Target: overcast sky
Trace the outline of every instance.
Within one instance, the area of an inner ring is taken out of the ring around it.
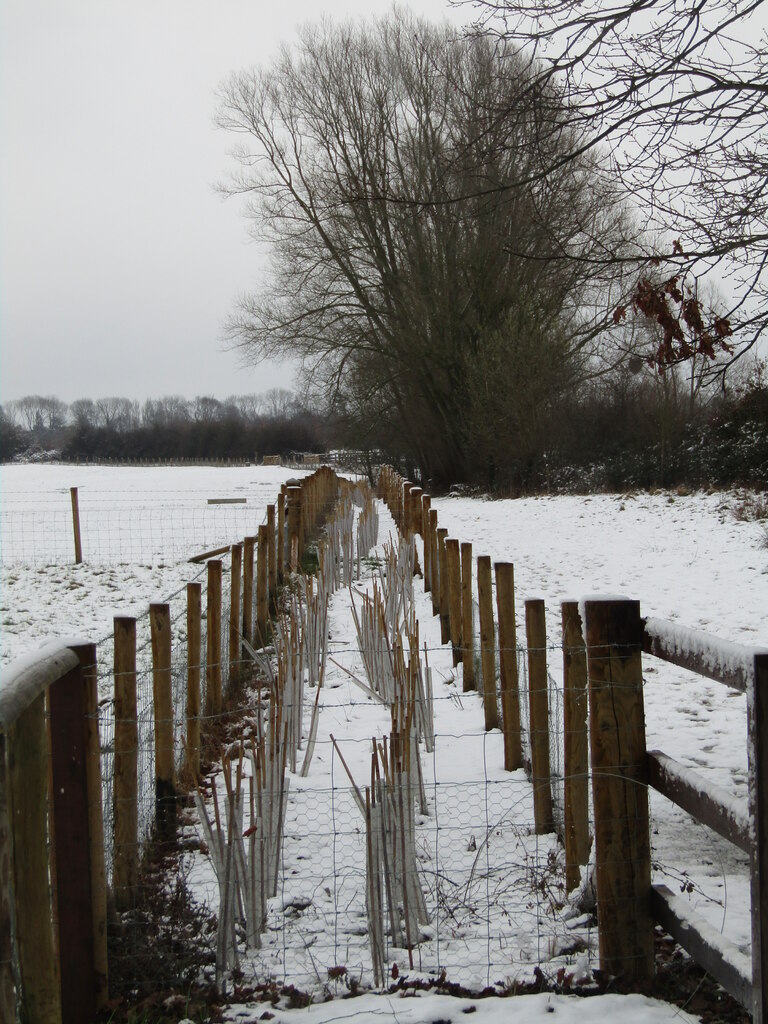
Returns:
[[[139,399],[170,394],[224,396],[292,385],[291,369],[280,365],[245,369],[221,344],[221,328],[238,294],[257,284],[260,260],[236,200],[223,200],[212,187],[227,174],[229,139],[212,125],[216,87],[230,71],[267,61],[281,42],[292,40],[297,25],[325,14],[335,17],[385,12],[389,0],[289,0],[208,0],[2,0],[0,7],[0,271],[0,402],[31,394],[54,394],[66,401],[119,395]],[[410,9],[436,19],[447,18],[460,25],[472,12],[451,10],[443,0],[410,0]]]

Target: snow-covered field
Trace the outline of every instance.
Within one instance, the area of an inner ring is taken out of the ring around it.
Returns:
[[[253,533],[289,471],[277,469],[112,469],[20,466],[2,468],[2,582],[0,620],[3,665],[56,634],[98,639],[109,631],[114,614],[136,614],[185,585],[199,570],[185,561],[194,552]],[[479,986],[514,977],[526,978],[539,962],[586,973],[595,941],[583,923],[556,909],[557,854],[550,839],[530,837],[531,794],[522,773],[502,773],[499,733],[484,734],[479,697],[463,693],[418,580],[416,602],[435,680],[437,737],[434,756],[423,757],[430,812],[420,824],[420,856],[428,903],[437,910],[416,966],[426,973],[449,963],[451,980]],[[432,502],[450,535],[474,544],[474,554],[515,563],[519,620],[525,597],[546,597],[551,646],[550,673],[560,675],[557,629],[560,599],[596,593],[623,594],[640,600],[642,614],[666,617],[744,644],[767,644],[768,552],[760,548],[761,528],[731,516],[734,495],[637,495],[504,501],[446,499]],[[352,772],[363,782],[370,771],[370,737],[388,729],[388,713],[367,700],[340,668],[330,668],[321,697],[320,731],[310,777],[292,779],[281,889],[259,968],[281,977],[289,969],[324,980],[327,966],[349,965],[350,972],[366,973],[363,862],[357,810],[341,790],[349,785],[328,738],[336,735]],[[716,684],[646,658],[646,710],[649,746],[658,747],[741,796],[746,796],[745,699]],[[691,904],[740,946],[749,944],[746,858],[661,800],[652,799],[655,876],[675,889],[692,885]],[[581,1000],[550,996],[506,1000],[456,1001],[427,994],[418,999],[372,998],[277,1014],[278,1021],[299,1016],[313,1022],[355,1019],[432,1020],[476,1011],[478,1020],[533,1020],[545,1013],[597,1021],[623,1015],[627,1023],[687,1019],[677,1009],[636,997]],[[98,495],[105,510],[126,506],[130,544],[99,542],[98,558],[77,567],[66,562],[70,486],[79,486],[81,509]],[[352,672],[358,672],[348,593],[338,593],[331,609],[331,655]],[[207,521],[207,497],[247,497],[247,506],[213,506],[223,518]],[[18,516],[26,506],[33,529],[6,533],[6,509]],[[31,514],[52,508],[58,502],[49,537]],[[230,1020],[257,1020],[263,1009],[232,1008]],[[163,526],[151,533],[152,514],[136,514],[137,507],[162,511]],[[191,867],[204,891],[212,876],[199,861]],[[382,511],[381,542],[393,528]],[[327,961],[324,944],[333,948],[334,964]],[[147,554],[134,561],[134,542]],[[170,538],[167,555],[155,547]]]

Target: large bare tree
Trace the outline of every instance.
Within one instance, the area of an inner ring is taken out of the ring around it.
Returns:
[[[654,239],[638,266],[632,303],[640,314],[654,318],[663,330],[662,343],[648,356],[660,366],[701,353],[711,357],[727,346],[735,358],[752,348],[768,327],[768,5],[762,0],[618,0],[610,4],[589,0],[467,0],[477,17],[476,29],[526,55],[531,89],[555,82],[571,110],[571,136],[536,174],[560,174],[564,165],[595,152],[631,197]],[[729,305],[723,316],[710,315],[698,297],[700,280],[719,280]],[[571,259],[583,259],[585,255],[571,248]],[[717,364],[719,374],[728,361]]]
[[[246,196],[254,234],[269,243],[271,274],[257,294],[243,298],[229,334],[250,358],[300,357],[307,380],[357,427],[361,439],[409,459],[438,484],[494,474],[497,459],[472,426],[482,421],[489,373],[507,403],[544,401],[578,375],[605,323],[606,287],[621,289],[614,270],[599,280],[599,254],[623,252],[624,215],[594,159],[587,155],[547,175],[563,137],[575,145],[568,126],[569,111],[555,85],[533,86],[528,69],[509,45],[432,26],[399,11],[374,23],[311,26],[267,68],[234,74],[222,89],[217,123],[239,137],[235,155],[240,167],[225,191]],[[563,247],[577,247],[585,258],[579,263],[563,258]],[[515,445],[514,436],[498,436],[496,450]],[[522,363],[525,352],[526,379],[515,377]],[[557,373],[549,373],[556,352]],[[537,377],[536,365],[549,368]]]

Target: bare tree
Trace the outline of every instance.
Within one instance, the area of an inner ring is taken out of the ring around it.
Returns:
[[[604,323],[606,300],[597,291],[617,282],[598,281],[588,258],[580,266],[560,258],[563,241],[588,255],[621,248],[623,214],[591,158],[567,164],[559,174],[538,175],[556,156],[549,148],[553,116],[566,136],[568,115],[554,86],[530,91],[527,70],[512,51],[483,39],[460,36],[398,12],[365,27],[324,25],[303,29],[296,52],[285,50],[270,68],[234,75],[222,90],[218,124],[237,135],[240,169],[226,191],[247,196],[254,233],[270,243],[272,278],[260,295],[244,299],[230,326],[231,337],[252,359],[298,356],[303,362],[303,383],[349,414],[361,415],[360,430],[386,450],[406,455],[439,484],[472,476],[476,468],[466,410],[480,398],[471,388],[470,367],[483,361],[487,343],[502,331],[511,350],[526,331],[528,351],[543,351],[554,345],[574,375]],[[506,186],[519,178],[528,183],[514,190]]]
[[[531,90],[555,81],[570,109],[571,136],[565,137],[555,122],[550,133],[562,141],[535,174],[559,174],[564,166],[594,152],[633,199],[655,242],[641,259],[633,295],[616,313],[620,320],[630,304],[643,316],[652,316],[663,330],[662,343],[652,359],[661,366],[698,353],[711,358],[718,351],[733,349],[734,358],[751,348],[768,327],[768,189],[768,137],[768,48],[764,0],[626,0],[606,5],[588,0],[470,0],[479,15],[476,29],[526,54]],[[730,300],[724,316],[713,316],[697,299],[697,281],[706,275],[719,277]],[[577,261],[586,254],[564,245],[564,254]],[[602,257],[615,262],[614,253]]]

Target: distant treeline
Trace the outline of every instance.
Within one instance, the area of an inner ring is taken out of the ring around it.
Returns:
[[[291,452],[321,452],[326,450],[324,419],[300,403],[290,391],[273,389],[263,394],[232,396],[223,402],[207,396],[189,400],[175,395],[141,403],[124,398],[80,399],[68,405],[54,396],[29,396],[5,404],[0,411],[0,459],[5,462],[25,453],[56,452],[65,460],[112,459],[207,459],[252,458],[266,454],[285,456]]]

